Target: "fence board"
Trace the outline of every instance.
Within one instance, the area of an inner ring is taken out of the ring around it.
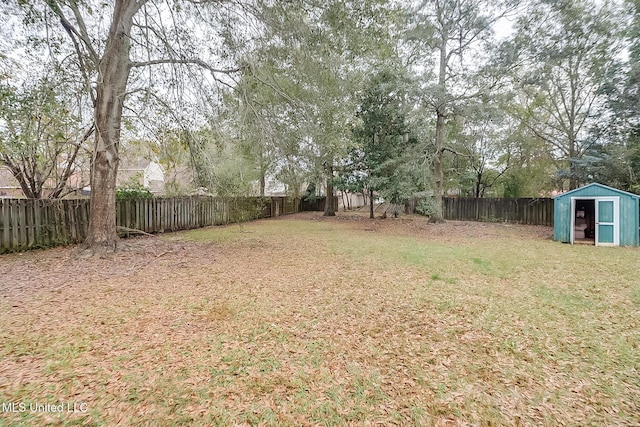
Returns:
[[[12,230],[11,235],[11,241],[14,246],[19,247],[19,227],[20,227],[18,219],[18,203],[9,206],[9,224],[15,224]]]
[[[1,203],[2,201],[0,200],[0,227],[2,230],[1,234],[3,241],[9,242],[10,231],[8,209],[8,203]],[[0,251],[2,248],[0,246]]]

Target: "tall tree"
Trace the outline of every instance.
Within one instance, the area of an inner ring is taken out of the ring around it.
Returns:
[[[447,149],[447,127],[451,119],[463,112],[466,102],[477,98],[486,93],[488,89],[486,82],[479,78],[483,63],[488,59],[482,53],[491,40],[493,34],[492,25],[512,7],[487,0],[462,0],[458,1],[436,0],[424,0],[415,11],[413,27],[409,35],[413,54],[430,60],[425,64],[421,63],[419,69],[424,73],[423,103],[435,116],[433,167],[435,202],[436,211],[429,220],[433,222],[442,222],[442,198],[444,194],[444,172],[443,168],[444,156]],[[435,67],[435,76],[430,72]]]
[[[592,180],[640,194],[640,27],[640,3],[634,0],[627,0],[625,4],[629,21],[627,25],[619,25],[624,28],[625,44],[628,55],[622,55],[616,59],[615,66],[611,67],[600,90],[605,102],[604,113],[591,129],[589,136],[589,146],[583,157],[576,162],[576,170],[582,180]]]
[[[39,4],[24,3],[27,20],[40,14],[44,23],[50,24],[55,18],[66,35],[72,49],[75,53],[80,72],[85,79],[87,89],[91,92],[94,108],[95,137],[92,151],[91,172],[91,210],[88,234],[86,245],[93,250],[115,250],[118,239],[116,231],[115,208],[115,193],[125,100],[132,91],[130,87],[130,77],[134,72],[137,82],[143,82],[144,70],[153,67],[162,69],[163,65],[170,65],[169,72],[179,65],[194,65],[208,70],[217,82],[219,75],[233,73],[238,69],[218,69],[196,54],[199,50],[190,38],[196,33],[186,33],[183,29],[193,24],[198,17],[203,26],[213,17],[205,13],[206,2],[193,2],[175,3],[147,0],[116,0],[111,4],[104,2],[83,2],[56,0],[48,0],[43,10]],[[220,7],[220,3],[216,2],[209,5],[214,10]],[[220,42],[220,38],[209,38],[210,43]]]
[[[588,136],[589,127],[601,102],[600,93],[607,70],[613,65],[620,46],[619,22],[616,13],[615,3],[609,1],[577,0],[566,2],[544,1],[533,3],[516,24],[516,35],[510,46],[519,63],[515,85],[519,90],[515,98],[520,105],[517,115],[536,135],[547,143],[557,158],[565,164],[562,173],[567,179],[571,190],[581,183],[575,166],[588,149],[592,141]]]
[[[324,214],[330,216],[335,214],[332,200],[335,169],[339,168],[352,142],[349,131],[354,120],[357,98],[356,94],[361,90],[366,75],[373,63],[394,54],[393,40],[388,33],[400,16],[399,11],[384,0],[348,1],[332,0],[320,2],[277,2],[269,9],[267,49],[274,60],[268,69],[269,75],[262,77],[262,82],[268,84],[288,101],[289,111],[298,117],[298,122],[304,130],[304,135],[298,139],[299,151],[307,156],[306,163],[311,169],[311,174],[322,176],[326,188],[327,202]]]
[[[372,77],[363,94],[356,114],[362,122],[354,128],[354,136],[358,144],[352,157],[356,167],[365,177],[365,184],[370,193],[370,218],[373,220],[374,190],[394,204],[399,204],[410,197],[414,187],[410,169],[413,140],[409,138],[409,128],[405,120],[406,102],[406,81],[392,71],[382,70]]]
[[[298,149],[297,139],[301,138],[300,129],[301,121],[297,114],[298,104],[292,97],[296,96],[296,88],[287,77],[282,75],[276,64],[281,54],[277,52],[271,57],[272,49],[268,46],[252,54],[252,71],[244,73],[234,89],[225,100],[228,110],[228,121],[233,131],[231,139],[236,146],[236,152],[252,164],[258,180],[258,194],[265,196],[267,178],[279,176],[286,185],[291,184],[288,190],[293,195],[300,189],[291,181],[291,177],[284,171],[293,171],[297,165],[291,163],[297,159]]]

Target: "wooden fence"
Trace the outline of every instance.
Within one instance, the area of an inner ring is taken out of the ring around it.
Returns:
[[[443,219],[495,222],[505,222],[536,225],[553,226],[554,204],[553,199],[547,198],[520,198],[516,199],[476,198],[444,198],[443,199]]]
[[[290,214],[305,210],[324,210],[324,198],[320,198],[312,203],[303,203],[297,198],[273,197],[268,198],[244,197],[229,199],[206,197],[183,197],[179,198],[160,198],[129,200],[118,200],[117,205],[116,220],[119,232],[123,236],[142,232],[157,233],[190,229]],[[88,232],[89,200],[69,200],[0,199],[0,253],[78,243],[85,239]],[[531,199],[491,199],[443,198],[443,217],[449,220],[494,221],[539,225],[553,225],[553,200],[544,198]]]
[[[125,236],[139,232],[154,233],[183,230],[277,216],[299,212],[301,208],[300,199],[281,197],[243,197],[228,199],[205,197],[181,197],[126,200],[118,200],[116,207],[116,218],[119,234]],[[88,231],[89,201],[85,199],[70,200],[0,199],[0,253],[69,244],[80,243],[85,239]]]
[[[301,204],[301,211],[322,211],[325,209],[326,197],[324,196],[318,196],[312,199],[302,199]],[[333,199],[334,205],[334,209],[337,213],[338,209],[338,197],[334,195]]]

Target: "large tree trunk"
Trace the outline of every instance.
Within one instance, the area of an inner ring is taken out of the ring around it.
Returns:
[[[326,199],[324,212],[323,216],[335,216],[335,212],[333,200],[333,165],[332,161],[326,163]]]
[[[434,202],[435,212],[430,216],[429,221],[431,223],[443,223],[444,221],[442,213],[442,199],[444,196],[444,187],[443,183],[444,179],[443,166],[444,146],[446,126],[445,115],[438,111],[437,113],[436,130],[435,140],[436,144],[436,149],[434,161],[434,171],[435,187]]]
[[[442,212],[442,199],[444,195],[444,182],[443,164],[446,124],[446,118],[445,114],[447,89],[446,91],[446,76],[449,57],[447,53],[447,45],[448,35],[446,29],[443,28],[439,48],[439,63],[438,88],[441,96],[440,105],[436,105],[436,119],[435,142],[436,148],[435,152],[434,167],[435,189],[434,202],[435,211],[429,218],[429,223],[444,223]]]
[[[94,252],[113,251],[117,248],[118,237],[116,230],[116,201],[115,194],[119,157],[120,134],[122,114],[127,84],[131,68],[131,62],[129,56],[132,19],[139,7],[134,0],[123,0],[116,2],[106,47],[99,65],[99,77],[97,85],[94,113],[95,127],[95,142],[91,168],[91,205],[88,234],[85,244]]]

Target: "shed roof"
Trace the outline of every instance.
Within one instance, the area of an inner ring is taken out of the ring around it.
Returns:
[[[611,187],[602,184],[596,183],[592,183],[584,186],[553,197],[554,199],[563,197],[590,187],[597,187],[624,195],[634,197],[632,198],[640,199],[639,195],[631,193]]]

